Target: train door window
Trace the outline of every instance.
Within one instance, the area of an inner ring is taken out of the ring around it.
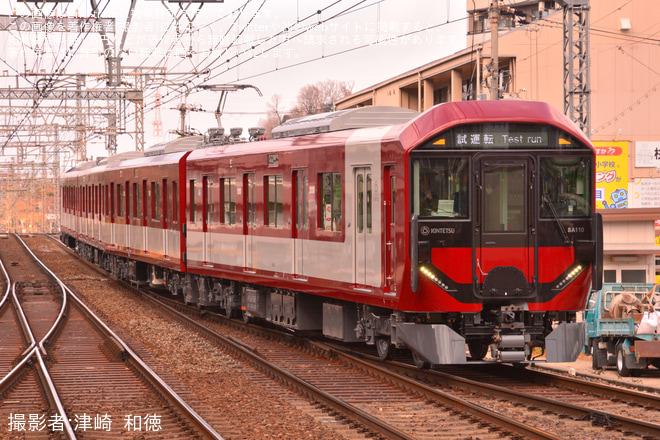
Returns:
[[[302,171],[297,171],[295,180],[296,188],[296,228],[299,230],[308,230],[308,180],[306,172]]]
[[[123,204],[125,217],[128,219],[130,215],[130,182],[126,181],[124,187],[125,199],[125,203]]]
[[[159,221],[161,214],[161,201],[160,186],[159,182],[151,182],[151,202],[152,216],[152,220]]]
[[[140,218],[141,216],[141,208],[142,204],[141,199],[141,194],[140,187],[139,183],[133,183],[133,214],[134,218]]]
[[[110,183],[110,191],[109,189],[110,197],[110,204],[109,202],[110,208],[110,213],[109,213],[111,220],[113,220],[115,216],[115,211],[116,208],[115,203],[115,187],[114,183]]]
[[[486,195],[484,202],[485,219],[484,232],[490,233],[503,232],[523,232],[526,225],[525,195],[527,186],[526,172],[524,164],[515,164],[511,165],[503,165],[489,168],[484,171],[483,180],[484,191]]]
[[[203,202],[205,218],[206,225],[213,225],[213,182],[212,177],[204,176],[203,179],[203,189],[204,187],[203,196]]]
[[[189,214],[190,218],[189,219],[190,223],[195,223],[197,210],[195,195],[195,180],[191,178],[190,183],[190,210]]]
[[[169,206],[168,190],[167,179],[163,179],[162,184],[162,211],[163,227],[166,228],[167,226],[167,222],[169,213],[168,204]]]
[[[366,178],[366,225],[367,233],[372,233],[372,175],[367,173]]]
[[[357,232],[362,233],[364,229],[364,177],[361,173],[357,177],[357,193],[356,197],[357,209]]]
[[[256,226],[256,188],[255,173],[248,173],[246,176],[247,186],[246,190],[247,202],[246,204],[247,208],[247,226]]]
[[[123,196],[123,185],[118,183],[116,187],[117,191],[117,195],[116,199],[117,203],[116,210],[117,217],[121,217],[122,216]]]
[[[222,208],[221,213],[221,224],[232,225],[236,224],[236,193],[235,178],[223,178],[220,180],[221,190],[221,204]]]
[[[146,226],[147,215],[148,199],[148,192],[147,181],[143,179],[142,186],[142,191],[141,195],[142,197],[142,213],[143,225]]]
[[[267,206],[266,213],[264,220],[264,225],[272,227],[279,228],[283,228],[283,176],[279,175],[275,176],[266,176],[264,177],[266,205]]]
[[[179,219],[179,202],[178,183],[177,181],[173,181],[172,184],[173,207],[173,211],[172,215],[173,221],[175,223],[177,223]]]
[[[458,218],[468,218],[469,194],[468,181],[469,174],[468,159],[453,157],[451,158],[423,158],[415,159],[412,164],[413,184],[412,204],[414,213],[421,217]]]
[[[319,196],[318,206],[320,206],[318,223],[320,228],[327,231],[341,231],[341,214],[342,194],[341,173],[321,173],[318,180]]]

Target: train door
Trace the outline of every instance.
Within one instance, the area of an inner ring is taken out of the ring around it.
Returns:
[[[244,270],[249,271],[254,271],[254,258],[253,237],[256,231],[256,182],[255,173],[246,173],[243,177],[243,217],[244,221],[243,225],[244,239]]]
[[[355,196],[354,222],[355,226],[354,245],[354,284],[358,287],[363,286],[367,286],[368,268],[368,258],[380,258],[380,256],[373,255],[369,255],[369,237],[373,234],[372,226],[372,185],[373,187],[371,168],[367,167],[353,168],[355,186],[354,190]]]
[[[527,296],[534,291],[529,288],[536,276],[535,264],[534,215],[533,194],[534,164],[530,157],[519,157],[503,159],[499,156],[491,155],[479,156],[476,168],[478,206],[475,248],[475,278],[479,284],[477,291],[487,298],[509,298],[515,296]],[[501,262],[506,254],[506,266]]]
[[[395,233],[396,193],[396,184],[394,172],[394,167],[388,166],[384,168],[383,180],[384,216],[385,264],[385,292],[393,295],[396,291],[396,237]]]
[[[294,215],[295,217],[293,227],[294,249],[294,257],[293,255],[294,267],[293,272],[296,279],[305,279],[304,263],[305,257],[304,252],[305,244],[309,237],[308,193],[309,189],[308,181],[307,170],[298,170],[294,172],[294,187],[293,191],[294,207]]]

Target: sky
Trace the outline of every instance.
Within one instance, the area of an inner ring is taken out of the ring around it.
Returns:
[[[228,93],[222,119],[223,127],[242,127],[245,133],[265,116],[266,106],[275,94],[281,95],[281,108],[288,109],[295,105],[296,94],[302,86],[330,79],[353,83],[355,92],[414,68],[449,55],[465,47],[466,35],[465,2],[448,0],[233,0],[203,6],[147,0],[139,0],[125,38],[122,66],[156,67],[168,72],[167,81],[149,81],[145,95],[145,143],[147,147],[161,140],[153,137],[154,97],[157,89],[163,97],[160,113],[167,140],[175,135],[167,133],[179,126],[178,104],[183,102],[202,110],[188,113],[187,125],[202,132],[217,125],[214,114],[220,96],[218,92],[199,90],[198,85],[245,84],[259,88],[263,97],[251,88]],[[0,74],[7,70],[8,78],[0,78],[0,87],[16,86],[15,76],[27,70],[52,72],[63,66],[66,73],[104,73],[102,36],[98,33],[43,32],[31,28],[25,31],[0,32]],[[109,45],[118,50],[126,24],[129,0],[97,0],[103,18],[116,18],[116,33],[105,36]],[[89,17],[93,12],[89,1],[75,0],[67,4],[46,4],[40,11],[45,15]],[[39,13],[38,8],[29,9],[21,0],[1,0],[0,14],[26,16]],[[118,152],[133,150],[136,144],[130,135],[118,137]],[[102,144],[98,141],[88,144],[88,156],[105,155]],[[104,83],[89,79],[87,88],[105,87]],[[128,130],[134,127],[134,119],[129,117]],[[24,81],[20,86],[29,87]]]

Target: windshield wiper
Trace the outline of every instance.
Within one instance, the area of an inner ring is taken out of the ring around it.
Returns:
[[[558,227],[564,239],[564,244],[572,244],[570,237],[568,235],[566,230],[560,220],[554,205],[551,200],[548,194],[544,192],[543,197],[543,201],[548,205]]]

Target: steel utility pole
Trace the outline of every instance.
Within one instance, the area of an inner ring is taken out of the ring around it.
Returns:
[[[492,72],[490,80],[490,85],[489,89],[490,93],[489,99],[494,100],[499,100],[499,67],[498,44],[499,25],[500,17],[500,9],[499,0],[491,0],[490,8],[491,28],[491,44]]]
[[[563,8],[563,52],[564,74],[564,112],[571,120],[577,124],[588,137],[590,136],[590,94],[589,55],[589,0],[558,0]]]

